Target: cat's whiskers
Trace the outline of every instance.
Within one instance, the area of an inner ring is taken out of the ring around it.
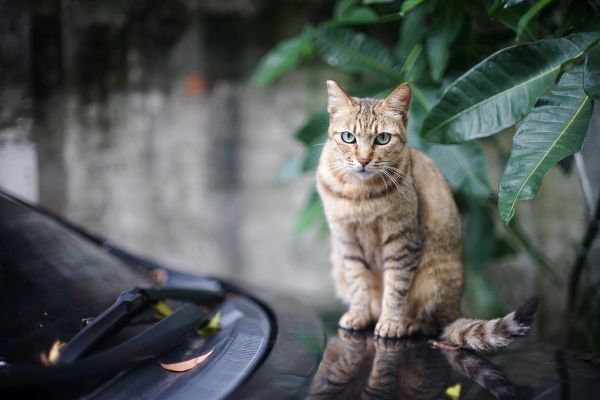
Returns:
[[[334,175],[339,173],[339,174],[343,176],[344,175],[348,172],[346,165],[338,160],[331,162],[328,165],[329,170],[333,173],[334,173]]]
[[[381,169],[377,170],[381,172],[386,176],[390,179],[390,180],[395,186],[396,187],[398,192],[406,199],[404,200],[408,200],[408,199],[404,190],[402,190],[401,186],[397,181],[390,173],[383,169]]]
[[[381,166],[387,170],[391,171],[395,174],[402,178],[402,182],[407,181],[412,185],[415,190],[417,190],[416,186],[411,176],[405,172],[397,168],[385,165]]]
[[[384,175],[381,170],[377,169],[376,168],[376,173],[381,176],[381,178],[384,184],[386,194],[387,192],[388,194],[388,189],[386,180]]]

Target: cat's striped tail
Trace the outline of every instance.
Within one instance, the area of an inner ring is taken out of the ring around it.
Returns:
[[[482,320],[461,318],[456,320],[445,327],[441,335],[441,340],[452,345],[477,351],[491,351],[507,346],[517,337],[526,335],[532,325],[538,304],[538,298],[532,297],[515,310],[502,318],[491,320]]]

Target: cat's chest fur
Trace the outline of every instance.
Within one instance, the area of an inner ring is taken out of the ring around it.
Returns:
[[[346,227],[347,235],[347,241],[356,244],[361,256],[366,262],[370,270],[380,270],[381,268],[383,255],[381,249],[382,240],[381,235],[381,219],[378,218],[369,223],[359,223]]]

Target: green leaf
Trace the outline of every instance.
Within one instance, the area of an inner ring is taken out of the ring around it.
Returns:
[[[517,31],[516,29],[517,37],[518,42],[523,38],[523,34],[530,22],[536,15],[540,13],[543,8],[550,4],[554,0],[539,0],[522,16],[517,25]]]
[[[327,139],[327,135],[329,119],[328,115],[326,111],[319,111],[312,116],[305,124],[304,126],[299,129],[295,135],[296,139],[303,143],[306,147],[304,156],[301,165],[301,171],[304,172],[312,170],[316,168],[324,143]]]
[[[502,1],[503,0],[494,0],[490,5],[490,0],[488,0],[486,4],[486,10],[489,16],[493,17],[496,13],[501,5]]]
[[[202,337],[206,338],[212,336],[221,330],[220,322],[221,318],[221,312],[216,312],[207,324],[201,328],[197,330],[197,334]]]
[[[587,130],[592,110],[592,101],[583,90],[583,66],[577,66],[563,75],[555,88],[546,96],[542,97],[520,126],[513,140],[513,148],[499,186],[499,210],[502,221],[507,224],[514,215],[516,201],[533,198],[538,191],[544,176],[559,161],[581,149]]]
[[[402,5],[400,13],[405,15],[421,5],[421,4],[425,2],[427,0],[405,0]]]
[[[418,134],[424,117],[430,106],[430,100],[436,96],[435,91],[421,89],[413,84],[413,99],[410,105],[408,127],[407,126],[409,144],[414,148],[423,151],[434,161],[453,189],[475,197],[486,197],[492,192],[487,177],[485,167],[485,159],[481,150],[477,143],[466,143],[458,145],[440,145],[423,142]]]
[[[345,14],[353,7],[357,4],[358,0],[338,0],[335,4],[333,10],[333,16],[334,20],[338,20]]]
[[[334,8],[334,19],[339,22],[346,23],[368,23],[377,21],[379,17],[375,11],[368,7],[357,5],[358,1],[356,0],[342,0],[337,2]]]
[[[307,146],[324,142],[327,136],[329,117],[327,111],[319,111],[311,116],[309,120],[295,133],[295,138]]]
[[[496,19],[504,25],[516,32],[518,24],[524,14],[529,10],[529,5],[522,3],[515,6],[498,10],[492,17]],[[537,37],[538,23],[536,19],[531,19],[527,25],[523,29],[522,35],[524,39],[531,41],[536,40]]]
[[[427,31],[423,27],[425,24],[426,17],[430,11],[429,7],[419,7],[419,8],[407,15],[402,21],[396,48],[395,48],[394,52],[397,58],[401,60],[405,60],[413,50],[415,46],[422,45],[423,39]]]
[[[464,12],[462,1],[453,0],[443,2],[441,7],[441,14],[437,15],[433,22],[432,29],[428,32],[425,44],[426,53],[430,68],[431,77],[434,82],[440,82],[443,76],[447,66],[450,52],[450,45],[454,42],[460,31],[463,22]]]
[[[539,97],[552,85],[564,64],[581,55],[600,38],[599,33],[577,33],[564,38],[543,40],[527,44],[517,45],[501,50],[479,63],[448,86],[438,102],[433,108],[423,123],[422,136],[427,140],[442,143],[458,143],[476,138],[488,136],[513,125],[527,115]]]
[[[259,85],[265,85],[269,84],[296,66],[302,61],[313,53],[313,48],[310,41],[303,35],[280,42],[273,50],[272,50],[263,57],[254,71],[252,78],[253,82]]]
[[[450,185],[453,189],[475,197],[487,197],[491,192],[491,190],[486,173],[485,164],[485,159],[480,147],[476,142],[470,142],[457,145],[430,145],[426,148],[426,152],[434,161],[440,169]]]
[[[405,17],[402,22],[398,41],[394,51],[395,57],[403,63],[401,71],[407,81],[417,81],[427,68],[427,63],[423,43],[426,31],[423,27],[427,16],[431,11],[431,7],[422,6],[416,9]]]
[[[323,25],[319,27],[310,29],[310,35],[320,55],[325,62],[341,70],[352,73],[363,73],[370,74],[378,78],[386,78],[390,81],[401,82],[403,77],[398,71],[391,53],[380,43],[362,33],[358,33],[351,30]]]
[[[584,90],[589,96],[595,100],[600,100],[600,46],[596,45],[588,54],[585,61],[584,78]]]
[[[374,11],[368,7],[357,7],[352,9],[345,15],[339,19],[340,22],[349,23],[365,23],[374,22],[378,20],[378,14]]]
[[[295,223],[293,230],[294,230],[294,235],[298,236],[306,232],[309,227],[318,223],[322,232],[327,230],[327,226],[323,208],[320,198],[316,190],[313,190],[307,203],[307,204],[301,212]]]
[[[525,0],[502,0],[502,3],[503,7],[507,8],[510,7],[517,5],[523,2]]]
[[[369,5],[370,4],[380,4],[387,3],[391,3],[395,0],[363,0],[363,4]]]
[[[317,167],[322,149],[323,146],[315,144],[307,147],[304,156],[302,163],[302,171],[305,172],[313,170]]]

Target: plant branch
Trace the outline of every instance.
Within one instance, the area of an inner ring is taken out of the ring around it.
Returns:
[[[510,224],[505,227],[512,235],[532,261],[539,267],[547,273],[555,287],[560,287],[564,284],[551,262],[547,260],[543,253],[533,244],[531,240],[525,232],[516,218],[512,219]],[[493,193],[487,200],[486,203],[490,210],[495,211],[491,214],[498,216],[496,205],[498,199],[497,194]]]
[[[573,334],[573,323],[576,319],[577,295],[579,291],[579,284],[582,273],[586,263],[588,254],[592,244],[598,232],[600,224],[600,195],[597,200],[593,218],[589,221],[585,235],[582,243],[578,250],[574,266],[570,276],[567,300],[566,316],[567,320],[567,332],[565,342],[566,345],[570,342]]]
[[[534,246],[515,218],[507,227],[507,228],[519,243],[530,258],[549,275],[553,284],[557,287],[564,285],[562,281],[552,265],[541,252],[541,251]]]

